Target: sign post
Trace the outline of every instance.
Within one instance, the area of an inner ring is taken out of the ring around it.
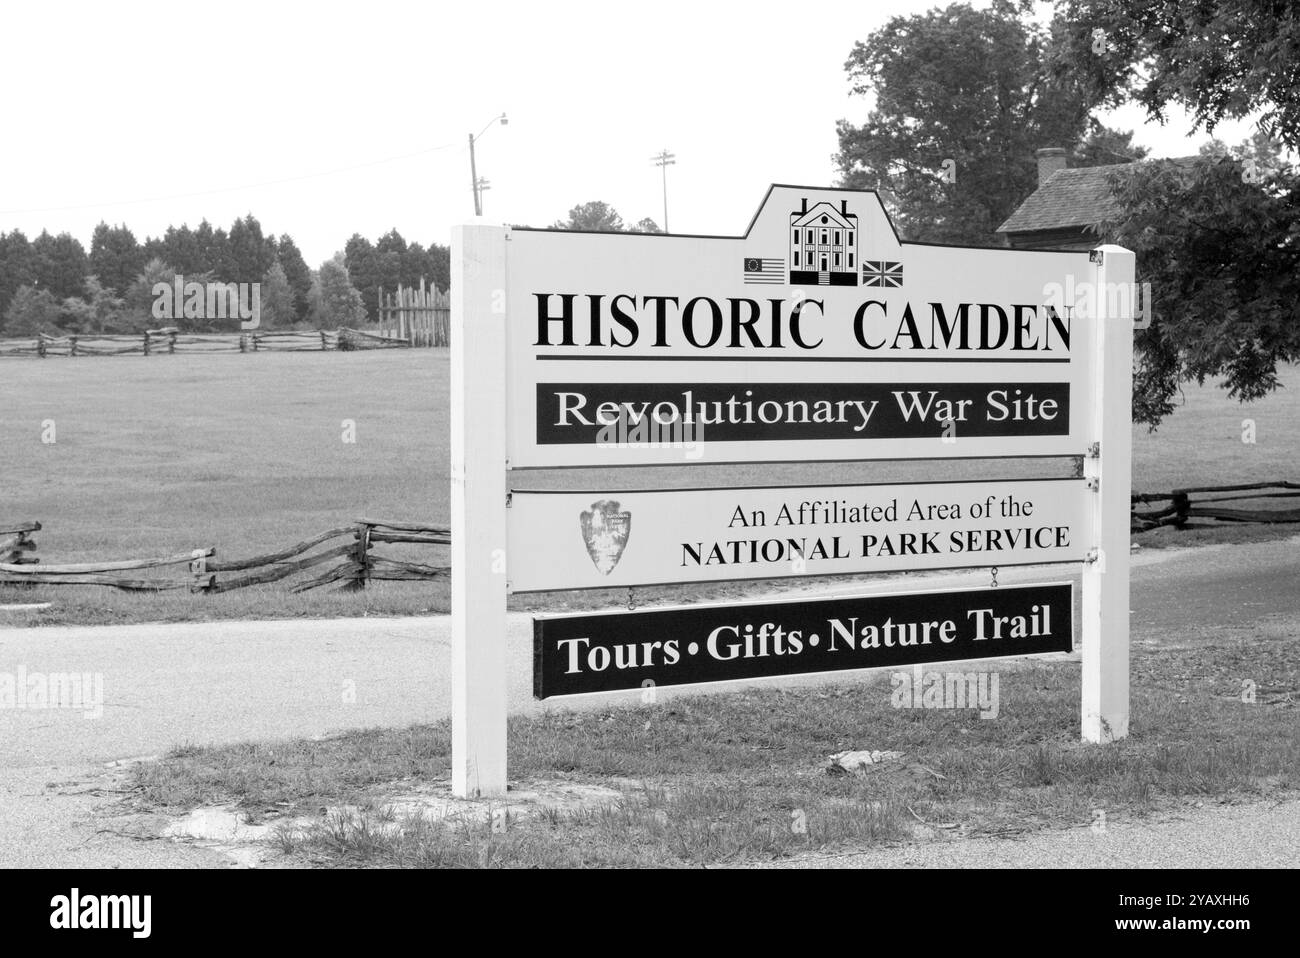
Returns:
[[[503,402],[506,385],[506,316],[504,296],[506,273],[506,230],[502,227],[467,225],[454,229],[451,266],[457,289],[452,306],[450,405],[451,418],[452,788],[456,797],[503,797],[506,792],[507,657],[506,652],[506,426]]]
[[[1131,410],[1135,261],[1134,253],[1117,246],[1105,244],[1092,252],[1095,267],[1093,320],[1090,346],[1094,357],[1093,370],[1092,434],[1095,447],[1085,458],[1085,471],[1094,488],[1092,525],[1095,552],[1086,563],[1082,575],[1082,683],[1081,702],[1082,738],[1089,743],[1104,743],[1127,737],[1129,722],[1129,667],[1131,459]]]
[[[466,225],[453,233],[451,408],[453,794],[495,798],[507,793],[507,593],[983,566],[1082,563],[1082,739],[1101,744],[1126,737],[1129,723],[1129,543],[1134,255],[1114,245],[1089,252],[948,247],[902,240],[874,192],[774,185],[743,236],[610,234]],[[995,576],[990,589],[735,606],[535,619],[537,695],[547,697],[631,688],[646,680],[674,684],[875,668],[897,663],[1060,653],[1071,645],[1073,604],[1068,583],[998,589]],[[1084,457],[1083,479],[935,480],[867,485],[638,489],[616,482],[585,490],[515,489],[512,510],[506,475],[528,470],[855,461]]]

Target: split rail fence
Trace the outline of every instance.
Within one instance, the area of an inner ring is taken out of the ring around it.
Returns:
[[[1279,523],[1300,522],[1300,508],[1280,509],[1241,508],[1221,504],[1266,499],[1300,497],[1300,483],[1280,481],[1215,487],[1196,487],[1155,494],[1136,494],[1132,496],[1131,531],[1146,531],[1163,526],[1182,526],[1191,518],[1206,518],[1229,522]],[[1141,510],[1138,506],[1165,503],[1156,508]]]
[[[30,536],[41,528],[39,521],[0,525],[0,585],[86,585],[107,586],[129,591],[165,591],[189,588],[190,592],[214,594],[284,580],[312,570],[313,574],[291,586],[296,593],[338,582],[344,589],[361,589],[374,580],[422,581],[449,576],[449,565],[420,563],[372,553],[377,547],[393,545],[446,546],[451,542],[448,528],[420,523],[357,519],[353,523],[328,530],[280,551],[236,560],[220,560],[212,546],[153,558],[56,564],[44,564],[27,554],[37,547]],[[188,577],[138,578],[121,573],[172,569],[185,566]]]
[[[293,584],[291,591],[300,592],[339,582],[344,589],[360,589],[373,580],[424,581],[450,577],[449,565],[418,562],[375,553],[377,546],[450,546],[450,530],[444,526],[361,518],[319,534],[278,551],[236,560],[219,559],[215,548],[208,547],[153,558],[46,564],[32,554],[38,548],[32,536],[43,528],[39,521],[0,523],[0,585],[98,585],[133,591],[163,591],[189,588],[191,592],[213,594],[290,579],[311,571],[312,575]],[[1155,494],[1132,495],[1131,531],[1142,532],[1164,526],[1183,526],[1189,519],[1204,518],[1225,522],[1300,523],[1300,508],[1260,509],[1224,504],[1278,498],[1300,498],[1300,483],[1283,481],[1214,487],[1196,487]],[[138,578],[121,574],[165,570],[186,566],[187,577]],[[1156,508],[1141,508],[1161,502]]]
[[[359,350],[383,348],[410,348],[413,341],[388,336],[379,331],[360,330],[344,327],[337,330],[258,330],[235,334],[188,334],[171,327],[127,335],[83,334],[58,337],[42,334],[30,340],[0,340],[0,357],[36,357],[147,356],[186,354],[279,352],[296,351]]]

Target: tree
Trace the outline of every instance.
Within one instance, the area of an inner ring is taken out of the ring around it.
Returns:
[[[232,274],[229,241],[226,232],[219,228],[214,229],[205,218],[194,231],[195,262],[184,271],[178,264],[171,264],[189,280],[189,272],[200,273],[208,273],[223,281],[229,281],[228,277]]]
[[[67,232],[52,236],[44,230],[32,244],[36,287],[48,291],[57,299],[83,295],[85,279],[89,273],[88,257],[82,244]]]
[[[111,227],[102,221],[94,229],[88,267],[104,286],[116,293],[123,293],[139,273],[145,262],[144,252],[134,235],[125,225]]]
[[[23,286],[30,286],[36,283],[35,256],[27,237],[21,231],[15,230],[8,234],[0,233],[0,319],[3,318],[16,292]]]
[[[1056,75],[1050,53],[1060,27],[1042,28],[1020,15],[1010,0],[996,0],[990,9],[976,10],[963,3],[912,16],[897,16],[855,46],[845,66],[855,95],[874,95],[874,104],[860,127],[842,119],[838,125],[840,151],[836,158],[844,187],[879,189],[900,232],[908,238],[929,241],[993,245],[996,229],[1036,186],[1035,150],[1049,145],[1075,149],[1076,158],[1113,164],[1117,159],[1099,156],[1098,146],[1129,141],[1089,118],[1097,99],[1088,96],[1086,84],[1070,75]]]
[[[401,280],[404,285],[418,286],[422,279],[433,286],[443,290],[448,289],[450,268],[448,248],[435,245],[426,250],[420,243],[411,243],[402,258],[401,271]]]
[[[124,320],[124,301],[110,288],[103,285],[97,277],[92,275],[86,279],[85,298],[71,297],[64,300],[60,325],[66,332],[104,334],[134,332],[133,324]]]
[[[1210,133],[1223,118],[1244,118],[1262,110],[1261,129],[1294,150],[1300,143],[1300,8],[1289,2],[1154,0],[1063,0],[1061,6],[1068,44],[1058,70],[1085,79],[1093,95],[1115,103],[1134,96],[1152,118],[1163,121],[1168,104],[1184,105]]]
[[[277,262],[282,269],[294,294],[295,308],[294,322],[307,319],[308,301],[312,281],[311,272],[297,246],[288,234],[281,234],[277,246]]]
[[[652,218],[646,217],[633,226],[629,228],[629,232],[656,234],[662,233],[662,230]]]
[[[1149,328],[1138,332],[1134,395],[1134,419],[1154,426],[1175,409],[1174,399],[1182,381],[1222,376],[1230,396],[1245,401],[1257,400],[1278,387],[1277,365],[1300,360],[1300,172],[1285,160],[1278,145],[1261,136],[1232,152],[1213,146],[1192,162],[1152,161],[1116,170],[1110,177],[1121,212],[1107,230],[1115,242],[1135,252],[1139,280],[1151,284],[1154,317]]]
[[[311,295],[311,314],[313,322],[321,328],[355,326],[365,322],[366,310],[359,291],[354,287],[350,279],[344,256],[340,254],[322,264],[314,280]]]
[[[431,243],[424,254],[424,265],[420,270],[420,275],[427,275],[429,282],[442,291],[448,291],[451,285],[450,270],[450,246]]]
[[[60,327],[62,312],[58,299],[48,290],[25,285],[16,291],[4,315],[4,333],[9,336],[34,336],[41,333],[59,335],[62,331]]]
[[[1230,395],[1247,402],[1277,389],[1277,364],[1295,361],[1300,353],[1300,309],[1297,304],[1300,245],[1300,178],[1279,149],[1300,147],[1300,13],[1294,4],[1229,1],[1184,3],[1163,0],[1132,4],[1115,0],[1061,0],[1064,40],[1054,70],[1082,79],[1092,95],[1114,105],[1134,99],[1162,122],[1171,103],[1189,109],[1196,127],[1212,131],[1221,120],[1262,113],[1260,134],[1233,152],[1215,143],[1192,163],[1153,162],[1118,171],[1111,178],[1121,212],[1109,227],[1113,240],[1136,251],[1139,279],[1151,284],[1155,320],[1149,329],[1138,332],[1134,396],[1135,419],[1154,425],[1174,409],[1174,397],[1181,382],[1222,376]]]
[[[174,326],[181,327],[184,323],[183,317],[177,312],[170,319],[153,316],[153,308],[157,298],[154,292],[154,286],[160,283],[173,287],[178,272],[161,259],[155,258],[147,262],[140,273],[128,288],[124,295],[123,322],[129,324],[133,331]],[[202,281],[208,275],[201,273],[183,274],[186,281]]]
[[[260,292],[261,326],[268,328],[287,328],[293,325],[298,317],[294,292],[281,265],[277,262],[272,265],[263,278]]]
[[[226,282],[256,282],[263,276],[275,261],[274,242],[264,237],[260,224],[251,213],[240,219],[236,219],[232,225],[228,237],[227,261],[223,267],[213,263],[212,268],[217,278]]]
[[[162,249],[155,254],[182,275],[206,272],[209,268],[204,238],[185,224],[179,227],[168,227],[162,241]],[[210,242],[211,229],[209,225],[206,240]],[[201,227],[207,225],[205,220]]]
[[[616,210],[603,201],[591,201],[573,207],[569,212],[567,220],[557,221],[553,224],[553,229],[605,232],[619,232],[625,230],[624,222]]]
[[[1097,124],[1085,136],[1070,153],[1068,165],[1072,168],[1078,168],[1127,163],[1145,158],[1149,153],[1148,149],[1132,142],[1133,131],[1116,131]]]
[[[356,289],[360,291],[368,317],[374,322],[378,317],[378,301],[379,291],[387,278],[383,260],[371,242],[359,234],[355,234],[345,243],[344,256],[345,267]],[[397,284],[395,273],[389,286]]]

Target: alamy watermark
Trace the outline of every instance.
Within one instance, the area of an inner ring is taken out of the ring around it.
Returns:
[[[910,672],[896,672],[891,674],[891,704],[894,708],[935,709],[978,709],[980,719],[996,719],[999,713],[999,693],[1000,677],[998,672],[951,672],[923,671],[922,666],[916,664]]]
[[[1135,330],[1150,328],[1153,315],[1151,286],[1150,282],[1134,283],[1104,283],[1099,285],[1090,281],[1076,282],[1071,274],[1063,284],[1055,282],[1046,284],[1043,288],[1044,305],[1058,314],[1070,318],[1092,319],[1102,317],[1108,319],[1133,318]]]
[[[610,449],[681,449],[686,460],[697,460],[703,456],[703,424],[693,419],[684,420],[681,411],[675,403],[662,402],[652,407],[649,402],[631,413],[624,409],[616,413],[613,409],[598,408],[595,413],[596,421],[600,426],[596,438],[596,447]]]
[[[160,321],[174,321],[182,318],[198,320],[239,319],[241,330],[251,330],[260,327],[261,283],[186,282],[183,276],[178,274],[172,283],[158,282],[151,289],[155,298],[151,314]]]
[[[27,670],[25,666],[19,665],[16,672],[0,672],[0,709],[28,709],[33,710],[56,709],[81,710],[84,719],[98,719],[103,717],[103,673],[47,673]]]

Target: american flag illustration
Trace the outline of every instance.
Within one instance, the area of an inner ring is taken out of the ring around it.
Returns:
[[[899,288],[903,285],[903,264],[898,262],[878,261],[863,261],[863,285],[869,287],[876,287]]]
[[[786,281],[785,272],[785,260],[780,258],[768,258],[744,257],[744,284],[782,284]]]

